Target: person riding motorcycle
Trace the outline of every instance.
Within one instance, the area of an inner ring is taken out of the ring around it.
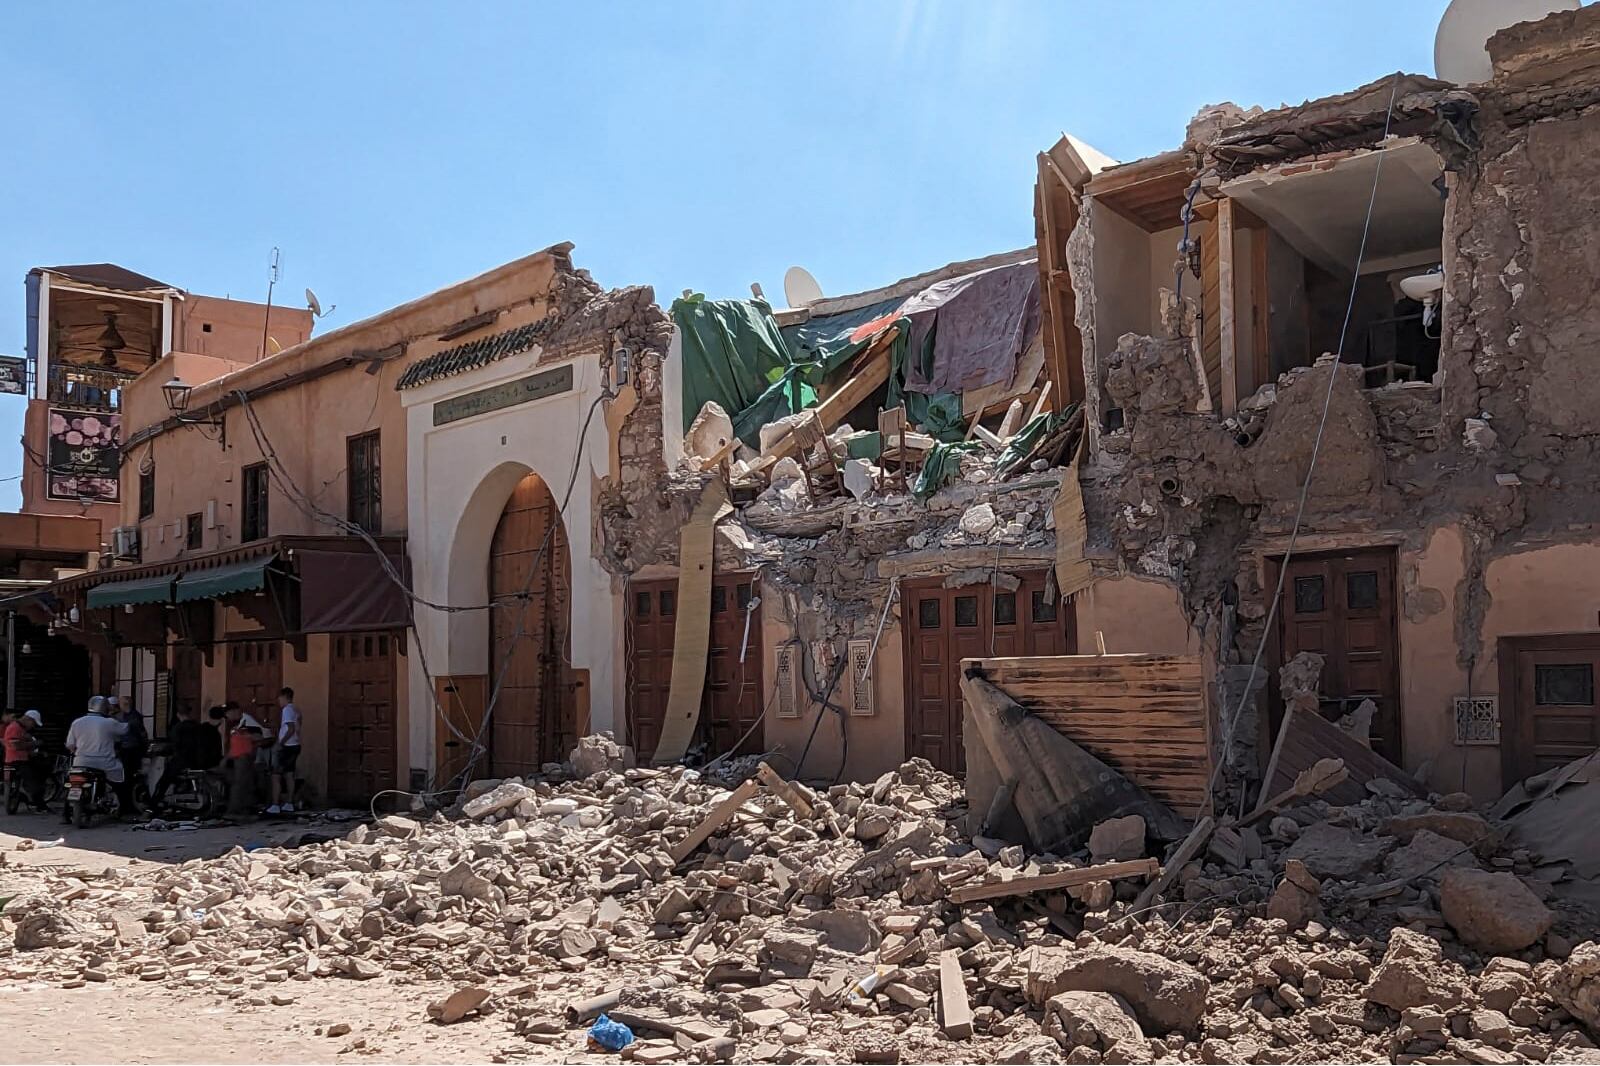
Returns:
[[[110,709],[105,697],[95,696],[88,701],[87,713],[71,722],[64,746],[71,756],[72,769],[91,769],[100,772],[112,786],[119,802],[119,815],[130,816],[137,814],[132,799],[132,788],[116,749],[117,740],[128,732],[127,724],[109,716]],[[63,804],[63,821],[72,822],[69,805]]]
[[[29,709],[5,727],[5,762],[15,776],[12,784],[27,801],[34,811],[46,811],[43,798],[44,786],[49,760],[40,750],[38,738],[33,734],[44,724],[41,712],[36,709]]]

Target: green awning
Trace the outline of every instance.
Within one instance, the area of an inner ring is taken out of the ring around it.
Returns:
[[[168,574],[159,576],[105,583],[89,588],[85,604],[91,609],[143,604],[164,603],[171,602],[175,575]]]
[[[277,556],[269,555],[253,560],[187,572],[178,579],[174,599],[178,602],[201,600],[264,589],[266,580],[265,572]]]

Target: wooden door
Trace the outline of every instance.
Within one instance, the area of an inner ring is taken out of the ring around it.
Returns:
[[[1502,771],[1505,785],[1585,756],[1600,747],[1600,707],[1596,694],[1596,678],[1600,671],[1600,632],[1502,638],[1500,642],[1502,728]]]
[[[376,792],[397,787],[396,641],[401,638],[387,632],[336,634],[331,638],[328,713],[328,794],[331,801],[352,805],[365,805]]]
[[[570,565],[566,539],[554,499],[542,479],[531,473],[515,487],[502,513],[490,548],[490,690],[494,700],[490,726],[490,762],[495,777],[535,774],[544,762],[563,760],[575,743],[576,717],[565,667],[570,655],[569,618]]]
[[[936,767],[957,774],[965,771],[962,731],[963,702],[959,674],[961,659],[997,656],[1073,654],[1076,650],[1075,616],[1070,607],[1046,595],[1044,570],[1014,575],[1019,583],[1014,590],[986,583],[947,590],[938,578],[904,584],[901,622],[905,640],[905,740],[907,757],[923,757]]]
[[[202,699],[203,653],[198,647],[191,645],[174,645],[169,681],[172,695],[172,709],[175,714],[180,711],[193,710],[200,721],[206,721]]]
[[[1347,553],[1301,556],[1291,560],[1285,580],[1277,630],[1278,652],[1274,672],[1300,651],[1316,652],[1325,658],[1319,691],[1324,716],[1336,720],[1370,697],[1378,707],[1371,728],[1372,749],[1396,765],[1403,765],[1396,626],[1394,556],[1388,548]],[[1269,580],[1276,584],[1278,563],[1270,567]]]
[[[727,752],[748,753],[762,750],[765,732],[759,723],[763,712],[763,651],[759,603],[752,607],[753,575],[724,573],[713,578],[707,672],[695,743],[706,743],[712,756]],[[631,583],[629,596],[627,709],[629,736],[641,761],[649,759],[659,740],[668,700],[677,618],[677,580],[667,579]]]
[[[464,786],[466,782],[457,780],[465,769],[473,744],[480,732],[486,707],[489,682],[487,675],[455,675],[435,677],[435,698],[438,712],[435,716],[435,787],[442,789]]]
[[[277,720],[277,697],[282,687],[282,643],[278,641],[247,641],[227,643],[226,699],[238,702],[243,710],[253,716],[265,726]]]

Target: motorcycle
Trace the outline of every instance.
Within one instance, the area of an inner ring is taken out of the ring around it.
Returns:
[[[169,787],[162,801],[160,814],[185,819],[200,820],[210,817],[214,811],[225,802],[224,786],[215,775],[207,771],[190,769],[184,771]]]
[[[65,803],[63,807],[63,823],[76,822],[77,828],[88,828],[96,812],[113,818],[119,813],[119,800],[104,772],[100,770],[86,767],[73,767],[68,771]]]

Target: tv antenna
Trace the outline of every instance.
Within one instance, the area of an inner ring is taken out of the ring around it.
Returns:
[[[268,335],[272,302],[273,288],[280,277],[281,255],[279,247],[275,246],[271,250],[269,258],[269,282],[266,299],[266,309],[263,325],[263,337],[261,349],[261,357],[265,358],[270,354],[268,345],[269,339]]]

